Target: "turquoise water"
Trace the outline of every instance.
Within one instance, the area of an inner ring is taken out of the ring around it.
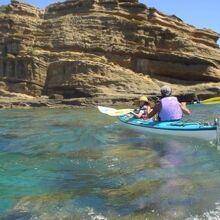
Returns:
[[[106,116],[93,109],[83,110],[59,109],[33,109],[31,110],[4,110],[0,111],[1,124],[0,129],[0,219],[89,219],[93,220],[112,219],[214,219],[220,219],[220,152],[214,143],[206,142],[202,140],[183,138],[174,138],[163,136],[159,137],[151,134],[145,136],[127,129],[118,123],[117,118]],[[220,116],[220,105],[194,105],[190,108],[193,112],[192,120],[212,121],[215,116]]]

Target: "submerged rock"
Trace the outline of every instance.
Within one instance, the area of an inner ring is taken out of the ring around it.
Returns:
[[[32,216],[31,213],[25,211],[15,210],[17,211],[12,211],[12,212],[0,219],[3,220],[27,220],[31,219]]]
[[[115,204],[121,204],[125,203],[125,204],[134,200],[141,196],[145,195],[149,195],[152,191],[156,190],[162,183],[161,181],[157,180],[144,180],[133,184],[129,184],[113,189],[107,189],[103,190],[103,196],[107,198]]]
[[[45,94],[49,96],[60,95],[66,99],[73,98],[85,98],[89,100],[86,104],[92,104],[109,100],[113,103],[118,99],[122,102],[128,101],[141,94],[158,95],[160,86],[165,83],[171,83],[175,93],[178,95],[195,93],[204,97],[212,96],[220,93],[220,52],[217,42],[219,36],[216,32],[206,29],[198,29],[183,22],[180,18],[163,14],[153,8],[149,8],[138,1],[101,0],[97,1],[89,0],[71,0],[50,5],[44,10],[39,9],[27,4],[14,1],[0,12],[0,79],[1,87],[11,92],[17,92],[34,96]]]

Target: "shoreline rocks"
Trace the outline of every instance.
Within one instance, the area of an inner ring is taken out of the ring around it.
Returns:
[[[204,29],[199,29],[185,23],[179,17],[166,15],[137,1],[129,0],[122,1],[118,0],[101,0],[97,1],[91,0],[72,0],[53,4],[42,10],[21,2],[13,0],[10,5],[6,6],[0,12],[0,88],[11,93],[20,93],[38,98],[45,95],[58,100],[63,99],[63,103],[72,103],[72,105],[92,105],[103,100],[111,100],[105,102],[114,103],[130,100],[143,94],[150,96],[158,96],[160,85],[170,84],[174,90],[176,95],[185,96],[192,94],[199,95],[204,98],[220,95],[220,51],[217,41],[220,35],[212,30]]]
[[[51,99],[45,96],[39,97],[26,98],[16,97],[0,97],[0,109],[26,109],[43,107],[46,108],[88,108],[86,107],[93,108],[99,105],[106,106],[115,106],[115,107],[119,106],[130,107],[134,106],[134,102],[137,98],[137,96],[117,97],[111,97],[105,96],[107,97],[86,98],[56,99]],[[180,102],[186,102],[190,104],[194,102],[201,101],[208,98],[213,97],[213,94],[202,94],[198,95],[194,93],[186,93],[188,94],[178,95],[177,96]],[[148,97],[153,106],[157,102],[160,97],[159,95],[150,95]]]

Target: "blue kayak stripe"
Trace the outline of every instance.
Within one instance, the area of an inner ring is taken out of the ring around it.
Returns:
[[[206,125],[192,122],[193,123],[187,123],[181,122],[183,123],[178,124],[178,122],[151,122],[143,121],[143,122],[139,119],[129,119],[129,118],[125,116],[122,116],[118,118],[120,121],[126,124],[131,125],[138,127],[156,129],[166,130],[179,131],[204,131],[217,130],[217,127],[215,126]],[[164,123],[164,127],[159,127],[159,125],[163,125]],[[191,126],[194,125],[194,127],[189,128],[189,126]],[[129,120],[133,120],[131,121],[129,123]],[[186,127],[187,125],[188,127],[188,128]],[[173,126],[175,127],[170,127]],[[174,124],[171,124],[172,123]],[[166,126],[168,127],[165,127]]]

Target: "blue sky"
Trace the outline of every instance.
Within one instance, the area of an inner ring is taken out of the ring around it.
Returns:
[[[220,34],[220,15],[219,17],[220,9],[220,0],[177,0],[179,1],[171,0],[138,0],[150,7],[154,7],[163,13],[171,15],[174,14],[179,17],[185,22],[200,28],[206,28],[214,30]],[[52,3],[57,2],[56,0],[26,0],[24,1],[31,4],[42,8]],[[0,4],[8,4],[11,0],[0,0]],[[220,40],[218,42],[220,45]]]

